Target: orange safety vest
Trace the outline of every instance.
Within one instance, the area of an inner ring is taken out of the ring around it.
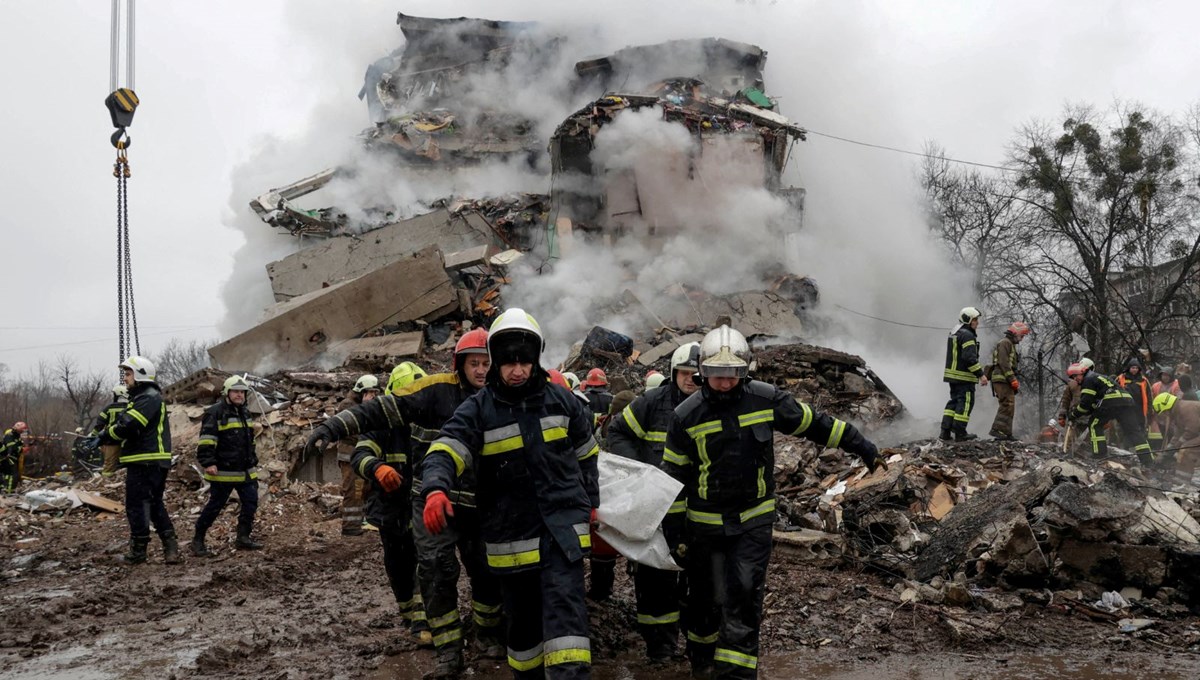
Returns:
[[[1141,394],[1141,402],[1144,418],[1148,417],[1151,401],[1147,392],[1148,380],[1144,379],[1138,381]],[[1127,388],[1127,385],[1131,382],[1125,374],[1120,374],[1117,379],[1118,384],[1123,388]]]

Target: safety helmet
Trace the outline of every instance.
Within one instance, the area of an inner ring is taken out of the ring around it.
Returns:
[[[12,428],[13,431],[19,433],[24,433],[29,430],[28,425],[23,421],[17,421]]]
[[[1178,398],[1177,396],[1168,392],[1164,392],[1156,396],[1152,402],[1152,408],[1156,414],[1160,414],[1173,408]]]
[[[666,380],[666,376],[660,373],[656,372],[646,378],[646,389],[651,389],[661,386]]]
[[[387,391],[394,393],[420,379],[426,377],[425,371],[413,362],[406,361],[401,363],[394,367],[390,374],[387,385]],[[378,382],[373,389],[378,389]],[[363,376],[364,378],[375,376]]]
[[[555,369],[548,369],[548,382],[549,382],[569,390],[571,389],[563,373]]]
[[[454,351],[456,361],[458,356],[475,353],[480,354],[487,354],[487,346],[488,330],[481,328],[468,331],[461,336],[456,345]]]
[[[127,400],[129,395],[128,392],[128,388],[123,384],[119,384],[114,387],[112,391],[113,395],[116,400]]]
[[[1079,366],[1086,370],[1090,370],[1094,369],[1095,365],[1093,360],[1085,357],[1086,358],[1082,358],[1077,362]]]
[[[1029,334],[1031,331],[1030,327],[1024,321],[1016,321],[1009,325],[1006,332],[1015,336],[1022,338]]]
[[[525,363],[538,364],[540,357],[545,345],[540,327],[535,318],[520,308],[510,308],[499,315],[491,326],[487,340],[489,358],[494,366],[510,363]]]
[[[974,307],[969,306],[963,308],[960,312],[959,319],[961,323],[966,324],[981,316],[981,311]]]
[[[375,375],[367,374],[360,377],[356,382],[352,389],[356,393],[361,393],[372,390],[379,391],[379,380]]]
[[[594,368],[589,370],[583,383],[585,386],[592,387],[607,386],[608,383],[605,371],[599,368]]]
[[[1083,366],[1081,362],[1077,362],[1069,365],[1066,372],[1069,378],[1074,378],[1085,374],[1089,369]]]
[[[249,391],[250,387],[241,376],[234,375],[228,378],[224,381],[222,393],[223,396],[228,396],[230,391]]]
[[[573,372],[563,372],[563,376],[567,382],[570,389],[574,390],[578,388],[580,384],[580,381],[577,375]]]
[[[708,333],[701,342],[699,372],[703,378],[718,377],[731,377],[744,378],[748,375],[750,356],[750,348],[743,334],[725,324]]]
[[[697,342],[692,342],[681,345],[673,352],[670,362],[670,367],[672,375],[678,370],[683,370],[693,372],[699,370],[699,362],[701,350],[701,345]]]
[[[131,356],[119,364],[119,368],[129,369],[133,374],[135,382],[155,382],[156,378],[156,369],[154,363],[145,357],[139,356]]]

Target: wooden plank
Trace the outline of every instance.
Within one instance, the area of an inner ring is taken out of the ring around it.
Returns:
[[[120,513],[124,513],[124,507],[122,503],[76,488],[72,490],[80,501],[85,505],[104,512]]]

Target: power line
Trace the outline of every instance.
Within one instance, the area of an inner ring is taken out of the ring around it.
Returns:
[[[915,324],[897,321],[871,315],[851,309],[839,304],[834,303],[834,306],[852,314],[881,322],[899,326],[920,329],[936,330],[946,332],[950,327],[949,325],[937,326]],[[980,325],[979,329],[990,328],[997,328],[1005,326],[990,326]]]
[[[966,165],[998,170],[1008,172],[1020,172],[1016,169],[997,165],[951,158],[943,155],[932,154],[883,145],[860,141],[844,137],[816,131],[806,128],[807,133],[856,145],[890,151],[903,154]]]
[[[116,339],[112,337],[102,338],[54,344],[43,344],[31,346],[10,348],[0,348],[0,352],[13,352],[29,350],[42,349],[92,344],[104,342],[111,342]],[[147,334],[149,336],[159,336],[213,327],[211,326],[196,326],[198,327],[183,328]]]
[[[41,330],[106,330],[111,328],[111,325],[87,326],[0,326],[0,330],[22,331]],[[143,326],[143,328],[158,329],[185,329],[189,330],[201,328],[216,328],[216,325],[196,326],[181,324],[179,325],[169,325]]]

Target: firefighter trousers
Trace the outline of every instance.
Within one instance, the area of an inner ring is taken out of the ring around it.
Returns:
[[[548,534],[541,538],[540,563],[534,568],[500,576],[505,614],[508,618],[507,641],[509,666],[518,680],[581,680],[591,677],[591,655],[583,560],[570,561],[560,546]]]
[[[1100,406],[1089,422],[1088,427],[1094,457],[1102,458],[1108,455],[1105,427],[1110,421],[1116,421],[1121,433],[1124,444],[1138,456],[1140,462],[1147,464],[1153,460],[1153,454],[1147,438],[1144,420],[1133,404],[1129,403],[1118,406]]]
[[[588,557],[590,565],[590,587],[588,593],[589,598],[596,601],[605,601],[611,597],[615,581],[615,575],[617,560],[617,555],[605,556],[600,556],[593,554]]]
[[[992,382],[992,390],[998,401],[998,409],[990,430],[991,435],[1013,436],[1013,423],[1015,411],[1015,403],[1016,393],[1008,383],[1002,382]]]
[[[384,565],[390,587],[402,616],[412,631],[428,630],[428,626],[422,598],[416,586],[416,549],[407,509],[397,513],[386,498],[374,498],[374,505],[389,505],[386,509],[371,513],[371,521],[378,526],[382,548]]]
[[[100,446],[103,457],[103,465],[101,473],[103,477],[110,477],[114,475],[118,468],[118,463],[121,447],[117,444],[105,444]]]
[[[9,493],[13,492],[19,483],[18,470],[18,463],[16,459],[5,458],[0,460],[0,491]]]
[[[153,464],[132,464],[127,466],[125,493],[126,512],[132,538],[149,538],[151,523],[160,537],[175,531],[163,500],[169,468]]]
[[[661,570],[638,564],[634,566],[633,576],[635,588],[638,629],[646,645],[647,656],[651,659],[667,659],[675,655],[680,621],[679,572]]]
[[[350,463],[339,460],[338,464],[342,477],[340,490],[342,495],[341,514],[343,532],[352,533],[361,533],[364,517],[365,497],[365,481],[355,473]]]
[[[689,589],[687,622],[688,653],[694,669],[714,665],[714,677],[748,679],[757,677],[759,638],[766,574],[772,546],[772,526],[765,524],[731,536],[697,535],[689,545],[687,558]]]
[[[463,632],[458,610],[458,582],[461,562],[466,569],[471,588],[473,620],[476,630],[476,638],[487,643],[503,643],[501,586],[498,577],[487,568],[486,551],[481,537],[477,510],[456,504],[453,516],[440,534],[430,534],[420,519],[412,523],[418,565],[417,574],[429,627],[439,656],[461,651]],[[422,496],[412,496],[413,518],[423,518],[425,500]]]
[[[195,528],[197,534],[204,534],[216,520],[227,503],[233,491],[237,491],[240,509],[237,526],[238,535],[251,535],[259,500],[257,479],[235,484],[216,482],[211,483],[209,499],[198,517]]]
[[[945,407],[941,426],[942,432],[953,432],[961,435],[966,433],[966,430],[974,404],[976,384],[957,381],[949,382],[950,398]]]

